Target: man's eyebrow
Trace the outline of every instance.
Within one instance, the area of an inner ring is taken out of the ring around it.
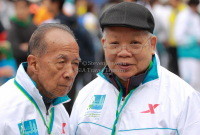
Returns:
[[[58,59],[62,58],[67,59],[67,56],[63,55],[59,55],[56,59]],[[77,61],[81,62],[81,58],[79,57],[75,57],[77,58],[73,59],[73,61],[75,60],[79,60]]]
[[[66,56],[64,55],[60,55],[55,59],[66,58]]]
[[[79,60],[77,61],[81,62],[81,58],[79,57],[78,57],[73,60]]]

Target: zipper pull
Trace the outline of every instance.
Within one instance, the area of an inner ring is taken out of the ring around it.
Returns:
[[[50,115],[49,114],[47,109],[46,115]]]

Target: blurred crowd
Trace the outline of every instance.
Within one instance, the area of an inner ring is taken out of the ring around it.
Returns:
[[[103,48],[101,44],[101,38],[102,34],[98,22],[99,16],[108,8],[117,3],[125,1],[132,2],[136,2],[139,4],[143,5],[151,11],[155,20],[155,28],[154,33],[157,37],[157,53],[160,58],[161,65],[182,78],[197,90],[200,91],[200,31],[199,0],[0,0],[0,86],[10,78],[14,77],[19,64],[26,61],[28,49],[28,43],[31,35],[36,28],[43,23],[59,23],[67,25],[73,30],[79,46],[80,48],[80,56],[82,60],[80,64],[80,70],[69,96],[72,100],[71,104],[67,104],[66,108],[70,114],[70,112],[76,93],[84,86],[93,79],[95,78],[97,72],[99,72],[104,66]]]

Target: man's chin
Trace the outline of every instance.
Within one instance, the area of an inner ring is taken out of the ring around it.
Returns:
[[[59,93],[54,93],[53,96],[54,94],[54,99],[59,97],[63,97],[67,95],[69,93],[68,89],[67,91]]]
[[[66,92],[65,92],[60,95],[65,96],[68,94],[69,94],[69,93],[71,89],[72,88],[68,89],[67,88]]]
[[[66,96],[69,92],[68,90],[67,92],[63,93],[57,95],[57,97],[62,97]]]

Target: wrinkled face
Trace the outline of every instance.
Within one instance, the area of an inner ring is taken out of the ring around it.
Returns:
[[[108,44],[118,44],[121,46],[123,46],[121,51],[120,52],[116,54],[112,54],[107,51],[105,47],[104,49],[106,61],[108,65],[112,72],[116,74],[119,78],[125,81],[126,81],[131,77],[146,71],[149,65],[153,55],[156,48],[156,38],[155,36],[151,36],[148,42],[149,37],[147,33],[143,31],[136,30],[131,28],[123,27],[108,27],[110,28],[106,28],[106,33],[105,38],[106,39],[102,38],[102,43],[104,46]],[[127,45],[131,44],[133,45],[136,44],[146,45],[139,54],[133,54],[127,50]]]
[[[17,19],[18,18],[21,20],[26,21],[30,14],[29,12],[29,8],[28,4],[24,1],[20,1],[22,0],[15,2],[16,12]]]
[[[39,90],[45,91],[45,94],[49,96],[46,97],[52,98],[51,99],[64,96],[69,92],[72,87],[75,78],[78,72],[78,66],[80,61],[79,52],[79,48],[77,43],[73,37],[67,32],[63,30],[58,29],[54,29],[49,31],[48,31],[44,37],[47,44],[47,49],[45,53],[39,58],[38,59],[37,64],[38,74],[37,72],[38,77],[38,81],[37,85]]]

